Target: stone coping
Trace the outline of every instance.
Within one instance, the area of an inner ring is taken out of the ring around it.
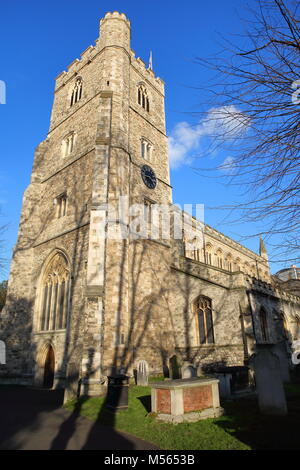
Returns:
[[[149,387],[156,389],[177,389],[189,387],[195,387],[214,383],[219,382],[219,380],[215,378],[187,378],[189,379],[185,379],[167,380],[168,381],[149,383]]]
[[[177,424],[187,422],[195,422],[209,418],[216,418],[221,416],[224,414],[224,410],[221,406],[217,408],[211,408],[205,409],[201,411],[195,412],[185,413],[181,415],[164,414],[162,413],[157,414],[157,419],[168,423]]]

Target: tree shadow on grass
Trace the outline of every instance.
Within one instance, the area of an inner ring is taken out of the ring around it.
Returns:
[[[147,396],[143,396],[137,397],[140,401],[147,412],[148,413],[152,412],[151,411],[151,395],[145,395]]]
[[[115,450],[132,450],[136,449],[135,438],[128,438],[122,433],[115,430],[115,423],[117,410],[112,409],[107,407],[107,396],[99,411],[95,422],[91,428],[82,450],[96,449]]]
[[[70,415],[60,426],[58,432],[51,445],[51,450],[61,450],[76,446],[77,450],[134,450],[138,444],[134,437],[130,438],[123,433],[119,432],[114,429],[115,426],[116,410],[107,408],[107,397],[96,412],[96,419],[92,421],[82,417],[83,406],[93,398],[84,395],[76,400],[72,411]]]
[[[267,450],[300,449],[299,434],[300,407],[299,398],[295,399],[289,398],[288,405],[289,412],[287,416],[271,416],[261,414],[258,407],[257,398],[252,398],[244,398],[239,400],[226,402],[222,403],[225,413],[223,417],[215,421],[215,424],[240,441],[244,443],[254,450]]]
[[[95,404],[97,417],[94,423],[88,421],[81,418],[82,412],[85,405],[89,400],[94,400],[89,395],[89,387],[88,383],[84,383],[81,397],[79,388],[72,411],[69,417],[61,424],[57,433],[51,444],[51,450],[63,449],[67,449],[69,444],[74,447],[74,435],[76,442],[76,446],[82,450],[132,450],[136,448],[136,443],[134,438],[130,439],[121,433],[115,430],[115,423],[117,410],[117,406],[111,406],[111,393],[109,393],[109,387],[103,402],[100,407]],[[113,405],[120,404],[122,392],[122,387],[114,387]],[[88,368],[92,369],[92,361]]]

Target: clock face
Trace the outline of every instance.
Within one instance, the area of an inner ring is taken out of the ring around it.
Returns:
[[[157,181],[155,174],[151,167],[144,165],[141,169],[141,174],[143,181],[148,188],[153,189],[156,187]]]

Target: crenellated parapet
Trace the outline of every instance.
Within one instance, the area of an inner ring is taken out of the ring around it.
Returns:
[[[80,76],[81,70],[93,61],[95,57],[108,47],[120,47],[124,49],[130,57],[131,64],[142,77],[141,82],[144,78],[164,95],[164,82],[160,78],[155,76],[155,74],[151,68],[147,67],[146,63],[140,57],[135,57],[135,53],[130,47],[130,22],[124,13],[120,13],[116,12],[108,12],[100,21],[100,36],[95,40],[95,45],[91,45],[80,54],[80,58],[76,58],[67,68],[56,77],[56,81],[55,92],[69,81],[73,79],[76,74]]]
[[[97,53],[97,48],[91,45],[80,54],[80,59],[76,58],[67,68],[67,70],[60,73],[56,78],[56,85],[55,90],[59,89],[60,87],[64,85],[76,75],[80,75],[80,71],[93,60]]]
[[[155,74],[151,68],[147,67],[146,63],[139,57],[135,58],[135,53],[132,49],[131,52],[131,63],[132,65],[141,76],[146,78],[154,87],[158,88],[161,93],[164,94],[164,81],[160,78],[155,76]]]
[[[130,30],[130,21],[126,16],[124,13],[120,13],[117,11],[113,11],[115,12],[107,12],[104,17],[100,21],[100,28],[102,27],[107,20],[111,19],[116,20],[116,19],[119,20],[124,21],[127,25]]]
[[[214,238],[222,242],[232,248],[244,254],[244,255],[249,257],[258,261],[262,261],[263,259],[261,256],[232,239],[220,232],[206,224],[205,225],[205,234]]]
[[[259,255],[232,239],[206,224],[202,224],[200,231],[196,228],[195,239],[198,232],[198,238],[203,242],[203,246],[193,247],[188,248],[185,242],[185,253],[186,257],[218,268],[230,272],[242,272],[257,279],[262,279],[268,282],[270,279],[270,271],[268,261],[266,258]]]
[[[284,301],[296,303],[300,304],[300,297],[291,294],[281,289],[270,283],[250,277],[251,276],[246,276],[246,283],[248,288],[252,290],[260,293],[266,295],[276,297]]]

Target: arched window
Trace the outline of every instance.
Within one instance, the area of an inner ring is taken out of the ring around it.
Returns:
[[[38,329],[41,331],[58,330],[67,328],[66,327],[68,307],[69,281],[70,276],[67,259],[65,257],[62,253],[56,253],[51,259],[47,266],[42,279],[40,290],[39,320]]]
[[[201,296],[195,301],[195,307],[196,321],[200,344],[210,344],[214,343],[213,319],[212,314],[212,304],[211,299]]]
[[[216,253],[217,267],[221,268],[222,270],[223,268],[223,254],[221,249],[218,249]]]
[[[238,271],[242,270],[241,269],[240,264],[241,266],[241,262],[240,258],[237,258],[235,261],[235,269]]]
[[[54,203],[56,206],[56,218],[60,218],[65,216],[67,212],[67,195],[68,194],[64,193],[55,198]]]
[[[193,259],[196,261],[201,261],[201,251],[198,247],[197,249],[198,244],[198,240],[196,236],[192,241],[192,244],[194,244],[195,248],[192,252],[193,254]]]
[[[138,104],[141,105],[142,103],[142,92],[140,86],[138,89]]]
[[[63,140],[61,150],[62,148],[62,156],[65,157],[66,157],[72,154],[73,151],[75,146],[76,136],[75,132],[72,132],[66,136]]]
[[[207,264],[212,265],[212,246],[209,244],[208,243],[205,247],[205,260]]]
[[[259,316],[260,327],[262,340],[264,342],[268,342],[269,340],[268,327],[267,318],[267,314],[264,308],[263,307],[260,309]]]
[[[226,269],[229,271],[233,271],[233,264],[232,257],[230,253],[228,253],[226,257]]]
[[[277,316],[277,312],[273,312],[275,313],[275,318],[278,318],[278,340],[287,340],[289,337],[288,330],[288,326],[287,321],[285,315],[281,311]]]
[[[147,93],[147,91],[144,85],[140,85],[138,89],[138,104],[141,106],[148,112],[150,111],[149,100]]]
[[[250,267],[248,262],[245,262],[244,265],[244,273],[249,275],[250,273]]]
[[[77,78],[71,96],[71,101],[70,105],[72,106],[80,100],[82,96],[82,80],[81,78]]]
[[[153,146],[147,139],[143,138],[141,140],[141,157],[151,162],[152,158]]]

